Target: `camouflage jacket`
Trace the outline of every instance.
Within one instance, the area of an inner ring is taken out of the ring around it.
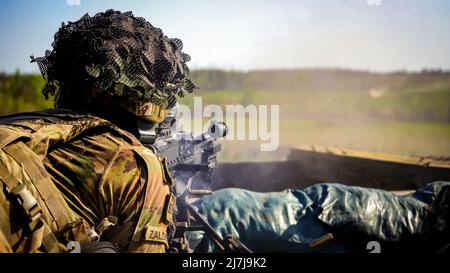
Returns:
[[[74,223],[81,220],[84,227],[90,227],[100,235],[100,239],[114,243],[123,251],[135,252],[164,252],[167,247],[167,229],[171,225],[174,197],[170,190],[172,181],[166,167],[152,151],[142,146],[133,135],[114,126],[106,120],[65,110],[59,109],[0,117],[0,251],[20,252],[25,251],[42,251],[40,243],[33,248],[27,247],[30,243],[32,230],[24,226],[11,193],[7,180],[11,179],[23,182],[37,199],[42,211],[44,221],[54,234],[59,234],[58,241],[64,245],[61,234],[68,227],[72,228]],[[43,166],[37,179],[33,178],[33,172],[28,170],[39,167],[27,166],[28,157],[33,158],[36,154],[38,158],[33,164]],[[27,155],[21,157],[13,148]],[[29,156],[24,151],[32,151],[35,155]],[[44,198],[43,191],[51,192]],[[48,190],[41,190],[42,185],[46,186]],[[51,200],[57,205],[50,206]],[[9,136],[16,135],[15,139]],[[60,193],[62,198],[58,199]]]

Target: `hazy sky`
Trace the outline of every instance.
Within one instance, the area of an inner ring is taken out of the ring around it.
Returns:
[[[37,72],[37,65],[29,63],[29,55],[42,56],[46,49],[51,49],[51,42],[62,21],[75,21],[88,11],[90,15],[111,8],[123,11],[132,10],[135,15],[144,17],[154,25],[161,28],[167,36],[181,38],[185,44],[184,51],[192,56],[190,68],[204,68],[208,67],[245,70],[251,69],[313,67],[333,67],[387,71],[404,69],[417,70],[424,68],[439,68],[450,69],[450,0],[302,0],[290,1],[232,0],[222,1],[208,0],[174,1],[131,0],[125,1],[109,0],[2,0],[0,4],[0,71],[11,72],[18,68],[24,72]]]

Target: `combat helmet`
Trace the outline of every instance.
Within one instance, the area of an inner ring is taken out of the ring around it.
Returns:
[[[163,121],[169,110],[177,103],[177,96],[181,97],[197,88],[187,76],[189,72],[186,62],[190,61],[190,56],[182,52],[183,44],[180,39],[166,37],[160,29],[153,26],[143,18],[134,16],[131,12],[123,12],[112,10],[108,10],[91,17],[87,13],[79,21],[64,23],[54,36],[53,50],[47,50],[45,56],[36,58],[31,56],[32,62],[36,62],[46,82],[43,93],[46,98],[50,95],[55,95],[55,107],[84,110],[91,111],[90,107],[94,101],[109,96],[112,104],[141,118],[157,123]]]

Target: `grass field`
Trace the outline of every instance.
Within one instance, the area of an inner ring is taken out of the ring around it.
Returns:
[[[259,141],[222,141],[223,149],[221,159],[225,161],[260,161],[285,159],[290,148],[303,145],[319,145],[354,149],[394,154],[421,156],[448,156],[450,149],[450,125],[440,123],[421,123],[392,121],[388,122],[374,122],[367,124],[345,124],[329,122],[305,120],[298,120],[294,121],[282,121],[280,125],[280,148],[274,152],[259,152]]]
[[[224,161],[257,161],[278,160],[286,158],[290,148],[302,145],[317,145],[338,147],[394,154],[421,156],[450,156],[450,122],[444,122],[422,121],[420,117],[426,116],[427,110],[429,116],[434,116],[449,110],[450,92],[445,90],[409,93],[403,92],[387,94],[373,99],[369,93],[353,92],[343,92],[339,93],[327,92],[304,93],[292,92],[244,91],[230,91],[198,92],[197,95],[203,97],[203,105],[212,104],[217,104],[223,107],[228,104],[280,104],[280,148],[273,152],[260,152],[260,141],[248,141],[226,140],[221,141],[223,148],[220,158]],[[182,103],[192,106],[193,97],[188,97]]]
[[[290,148],[302,145],[320,145],[405,155],[450,157],[450,73],[433,73],[429,72],[417,73],[389,73],[385,74],[356,71],[326,69],[322,70],[297,70],[238,72],[233,72],[210,70],[192,72],[192,78],[201,88],[180,102],[192,107],[194,96],[202,96],[203,105],[216,104],[220,106],[241,104],[246,105],[280,105],[279,129],[280,137],[279,149],[272,152],[261,152],[259,141],[221,141],[224,151],[218,156],[225,161],[259,161],[284,159],[288,153]],[[46,101],[40,93],[45,83],[40,75],[22,75],[18,71],[13,75],[0,74],[0,115],[51,108],[53,104],[52,98]]]

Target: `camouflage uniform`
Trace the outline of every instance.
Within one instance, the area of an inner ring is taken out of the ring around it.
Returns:
[[[0,126],[0,136],[7,136],[5,132],[12,129],[26,137],[12,141],[7,147],[20,142],[33,151],[41,158],[49,179],[45,183],[52,183],[62,195],[67,204],[64,204],[64,213],[68,219],[67,224],[73,223],[78,219],[82,219],[86,227],[98,226],[104,219],[116,219],[117,224],[101,233],[101,239],[115,243],[122,251],[155,252],[164,252],[167,246],[167,229],[171,219],[171,207],[174,201],[169,188],[172,182],[165,167],[152,151],[142,146],[133,135],[117,128],[107,121],[90,116],[86,116],[63,110],[49,110],[41,112],[10,116],[1,120],[8,123]],[[7,195],[3,183],[0,183],[1,190],[0,195],[0,251],[5,252],[30,251],[26,246],[29,233],[17,223],[24,222],[17,213],[7,213],[11,211],[20,211]],[[4,148],[0,153],[0,162],[15,176],[26,183],[29,179],[26,174],[26,168],[8,155]],[[39,200],[43,209],[45,221],[55,234],[64,228],[64,223],[52,223],[52,218],[45,213],[46,204]],[[35,196],[39,196],[36,190],[32,190]],[[41,251],[40,247],[31,251]],[[33,188],[31,182],[27,186]],[[1,177],[6,176],[2,172]]]
[[[0,120],[0,146],[0,252],[59,252],[65,250],[65,244],[72,239],[86,244],[98,234],[102,240],[114,243],[123,251],[164,252],[167,247],[167,229],[172,226],[172,210],[175,198],[171,191],[172,181],[166,167],[152,151],[142,146],[132,133],[136,135],[144,121],[146,129],[163,121],[171,107],[175,105],[177,96],[183,96],[197,87],[187,78],[189,56],[181,51],[183,45],[180,39],[170,39],[143,18],[134,17],[132,13],[109,10],[91,17],[87,14],[77,21],[62,25],[54,37],[53,50],[38,58],[32,57],[32,61],[37,63],[46,82],[43,92],[44,96],[54,95],[56,109],[7,117]],[[80,113],[92,113],[95,117]],[[114,122],[120,129],[107,120]]]

